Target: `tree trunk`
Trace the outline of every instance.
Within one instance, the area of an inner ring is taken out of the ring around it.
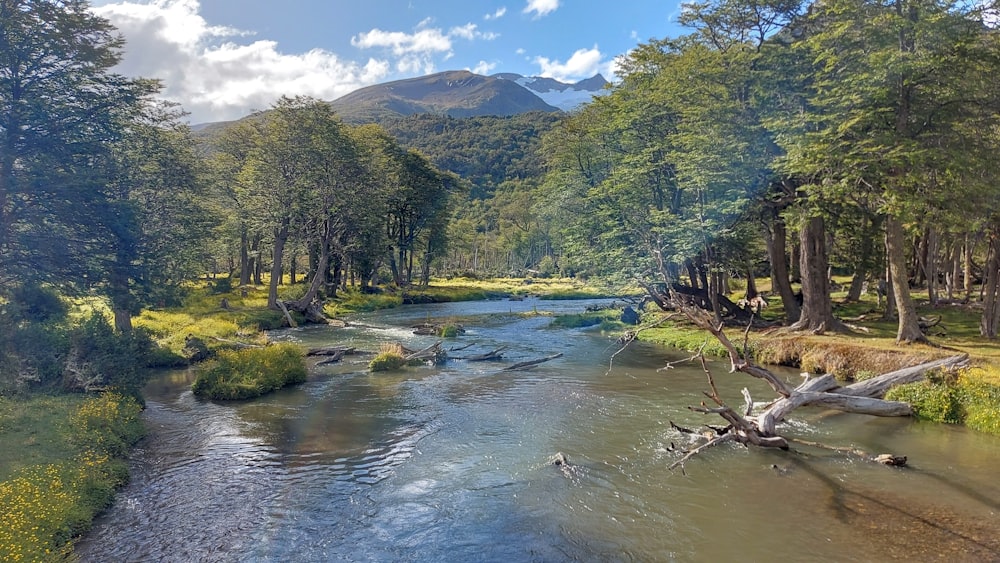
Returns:
[[[251,244],[251,251],[252,255],[251,259],[253,264],[252,273],[253,281],[254,285],[262,285],[262,276],[263,266],[261,256],[260,246],[262,237],[260,234],[255,234],[252,239]]]
[[[905,251],[904,233],[902,224],[896,216],[888,215],[885,222],[887,254],[891,277],[891,281],[898,318],[897,343],[927,342],[927,339],[919,327],[916,307],[910,293],[907,274]]]
[[[938,306],[937,256],[939,251],[939,237],[937,231],[932,227],[928,227],[925,233],[925,243],[924,269],[927,280],[928,295],[929,303],[932,307]]]
[[[284,248],[288,238],[289,225],[287,221],[274,230],[274,245],[269,286],[267,306],[271,309],[279,309],[277,291],[278,285],[281,279],[283,260]]]
[[[694,263],[691,259],[687,259],[684,261],[684,265],[687,271],[690,285],[693,288],[699,288],[699,279],[698,272],[697,268]]]
[[[972,267],[972,255],[974,251],[975,244],[969,233],[966,233],[965,238],[963,258],[963,279],[966,296],[965,298],[966,302],[971,302],[973,290]]]
[[[245,286],[250,284],[251,274],[251,266],[249,252],[249,245],[247,229],[246,225],[241,225],[240,236],[240,271],[239,282],[240,286]]]
[[[1000,239],[994,232],[990,237],[984,284],[984,309],[980,321],[980,332],[981,336],[992,339],[996,338],[998,334],[998,324],[1000,324],[1000,296],[997,291],[1000,287],[1000,251]]]
[[[867,214],[861,228],[860,254],[857,259],[854,276],[846,299],[850,302],[856,302],[860,300],[864,282],[868,280],[874,267],[875,245],[874,230],[876,226],[869,220]]]
[[[799,320],[789,328],[793,330],[811,331],[818,334],[828,331],[845,331],[846,327],[833,316],[829,287],[826,236],[824,220],[820,217],[810,217],[800,228],[800,270],[802,281],[803,304]]]
[[[771,220],[770,228],[764,228],[767,250],[771,267],[771,274],[772,290],[776,290],[781,299],[787,323],[795,323],[800,317],[800,308],[796,299],[790,283],[788,267],[788,258],[786,254],[787,236],[786,226],[778,211],[774,210]]]
[[[302,297],[290,305],[294,310],[305,313],[307,318],[313,322],[321,322],[326,319],[324,314],[320,319],[313,314],[316,312],[312,307],[317,298],[320,288],[326,284],[330,257],[330,246],[328,238],[329,226],[326,225],[324,235],[320,243],[320,253],[318,258],[317,267],[311,281],[309,288]]]

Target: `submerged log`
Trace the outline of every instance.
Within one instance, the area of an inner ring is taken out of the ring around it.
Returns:
[[[534,366],[563,356],[562,352],[547,357],[530,361],[520,362],[504,368],[500,371],[512,371],[522,369],[530,368]]]
[[[502,346],[500,347],[485,353],[461,358],[462,359],[475,362],[480,361],[493,361],[502,359],[502,351],[506,350],[509,346]]]
[[[355,347],[341,346],[329,346],[327,347],[323,347],[311,348],[306,351],[306,356],[318,356],[349,355],[355,353],[356,349]]]

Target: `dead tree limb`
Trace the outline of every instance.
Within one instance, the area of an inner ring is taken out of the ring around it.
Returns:
[[[357,349],[353,347],[341,346],[330,346],[328,347],[323,347],[311,348],[306,351],[306,356],[319,356],[348,355],[353,354]]]
[[[462,359],[475,362],[480,361],[485,361],[498,360],[502,359],[502,351],[506,350],[509,346],[502,346],[489,352],[457,359]]]
[[[504,368],[500,371],[511,371],[533,367],[536,365],[555,359],[562,357],[564,353],[558,353],[547,357],[530,361],[520,362]]]
[[[407,362],[418,360],[431,360],[437,362],[447,357],[447,353],[441,348],[442,341],[437,341],[437,342],[425,348],[415,352],[410,353],[403,358]]]

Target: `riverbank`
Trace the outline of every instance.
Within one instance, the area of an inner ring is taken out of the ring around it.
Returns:
[[[94,517],[113,503],[115,491],[128,480],[127,456],[129,449],[144,433],[139,417],[140,407],[133,398],[112,393],[97,396],[69,395],[50,396],[44,395],[13,398],[0,397],[0,561],[49,561],[64,560],[72,554],[72,540],[89,528]]]

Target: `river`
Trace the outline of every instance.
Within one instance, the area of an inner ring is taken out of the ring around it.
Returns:
[[[196,399],[190,391],[191,372],[171,372],[155,378],[145,389],[148,435],[132,453],[132,480],[76,548],[82,561],[505,561],[1000,561],[1000,440],[959,427],[801,409],[782,431],[809,440],[910,457],[909,468],[891,468],[813,448],[781,453],[724,444],[689,461],[683,470],[667,470],[690,438],[671,429],[670,421],[689,427],[722,422],[688,410],[701,402],[707,381],[700,367],[684,363],[666,371],[657,369],[685,354],[637,343],[608,363],[618,346],[613,336],[591,329],[555,329],[546,313],[580,312],[589,301],[474,302],[410,306],[356,316],[348,328],[311,327],[274,332],[271,339],[311,346],[347,344],[375,352],[383,341],[419,348],[434,342],[432,337],[416,336],[406,327],[429,319],[462,321],[468,332],[445,342],[446,349],[474,344],[452,356],[471,355],[507,345],[503,362],[450,361],[441,367],[412,367],[398,372],[369,374],[365,357],[349,356],[341,363],[311,369],[309,382],[251,402],[221,403]],[[759,402],[772,398],[767,388],[714,362],[711,366],[724,398],[740,406],[745,385]],[[527,371],[500,372],[508,364],[558,353],[565,355]],[[560,467],[550,463],[555,452],[563,452],[571,464]]]

